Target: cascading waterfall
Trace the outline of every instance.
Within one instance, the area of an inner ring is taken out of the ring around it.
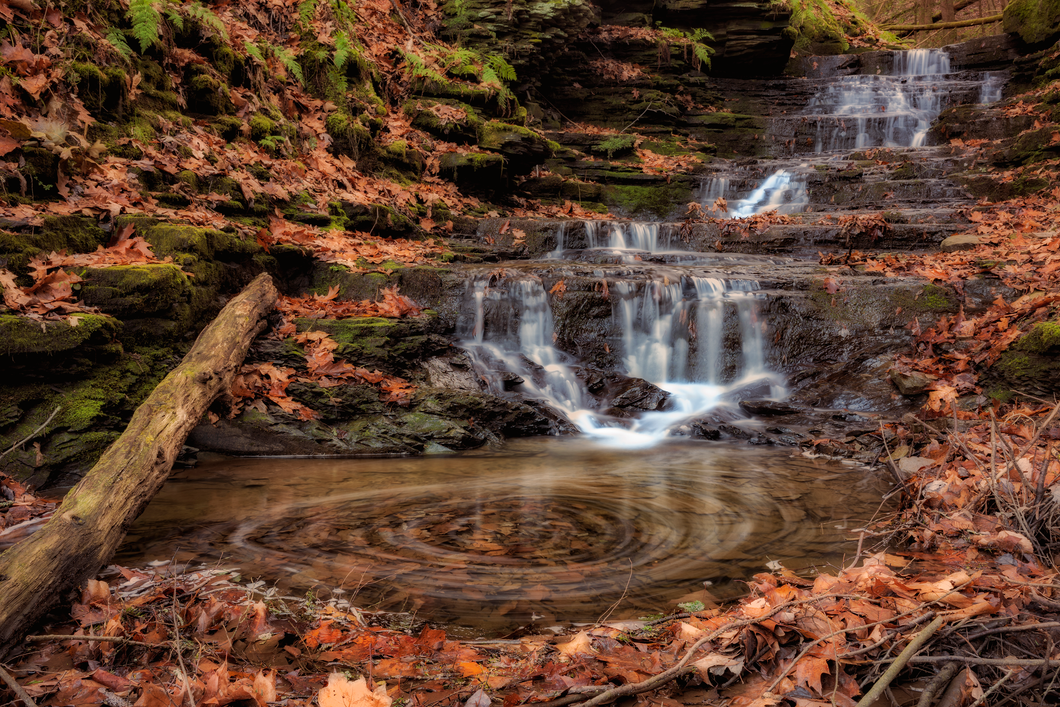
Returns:
[[[547,399],[551,405],[572,416],[584,407],[583,385],[571,368],[571,358],[553,346],[554,325],[547,294],[538,278],[511,281],[507,290],[479,281],[472,283],[472,295],[475,306],[475,317],[471,339],[464,346],[472,356],[492,392],[501,394],[515,375],[527,396]],[[492,331],[486,340],[486,300],[499,304],[507,310],[502,318],[506,325],[502,331]]]
[[[646,446],[665,438],[673,428],[737,397],[782,399],[786,394],[785,380],[767,365],[767,340],[759,310],[761,294],[754,280],[696,274],[677,268],[647,280],[626,275],[604,276],[610,287],[615,352],[626,375],[646,380],[670,394],[665,410],[644,411],[635,420],[618,420],[600,409],[606,404],[588,392],[582,379],[592,374],[555,346],[550,300],[540,279],[508,273],[493,285],[486,279],[473,284],[476,318],[467,346],[492,390],[498,393],[515,389],[527,397],[544,399],[571,419],[584,433],[617,446]],[[984,74],[978,87],[952,73],[947,52],[933,49],[895,53],[892,74],[832,76],[800,115],[784,118],[796,138],[788,146],[799,144],[808,152],[844,154],[849,150],[873,147],[915,148],[925,145],[930,125],[959,88],[966,101],[973,87],[981,101],[999,100],[1003,76]],[[789,163],[750,188],[733,175],[719,174],[704,184],[700,201],[709,209],[720,196],[730,200],[727,216],[740,219],[774,209],[788,214],[804,210],[809,202],[805,166]],[[585,241],[569,251],[573,236],[562,226],[556,233],[556,247],[547,257],[552,260],[574,258],[587,251],[609,251],[630,264],[646,253],[661,254],[675,246],[673,233],[653,223],[584,221]],[[735,189],[743,189],[742,199],[730,196]]]
[[[720,404],[729,393],[739,390],[781,398],[785,393],[783,379],[765,366],[763,326],[758,316],[757,282],[688,276],[677,281],[615,282],[612,293],[615,326],[621,333],[621,359],[627,375],[653,383],[671,395],[669,410],[646,412],[631,422],[611,419],[591,407],[591,401],[568,356],[554,347],[552,315],[544,288],[537,278],[511,279],[489,286],[480,280],[472,285],[476,314],[472,340],[464,344],[482,369],[493,369],[486,382],[499,394],[515,375],[525,396],[544,399],[563,412],[587,435],[628,447],[649,446],[667,437],[671,428]],[[732,322],[741,343],[727,376],[723,343],[727,320]],[[487,333],[486,301],[500,308],[497,330]]]
[[[950,57],[944,49],[916,49],[893,54],[893,70],[890,74],[832,75],[799,115],[779,119],[790,126],[795,137],[790,142],[796,153],[837,154],[868,148],[913,148],[926,146],[931,125],[956,94],[967,96],[968,76],[951,73]],[[806,187],[805,164],[776,170],[739,199],[732,193],[735,180],[729,175],[714,176],[705,183],[699,202],[709,209],[719,196],[730,199],[729,210],[720,217],[743,218],[774,210],[780,213],[798,213],[810,203]],[[980,104],[1000,100],[1005,77],[1000,71],[982,74],[976,99]],[[807,135],[802,126],[812,131]]]
[[[926,144],[928,130],[943,108],[943,98],[947,92],[949,80],[943,76],[950,73],[950,57],[945,51],[936,49],[917,49],[895,54],[893,74],[837,76],[809,102],[806,112],[817,120],[817,133],[814,151],[818,153],[875,147],[920,147]]]

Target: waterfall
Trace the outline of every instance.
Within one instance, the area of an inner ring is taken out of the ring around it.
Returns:
[[[471,285],[475,316],[470,339],[464,344],[492,393],[501,395],[515,380],[526,396],[547,400],[552,406],[572,415],[584,407],[584,386],[571,369],[572,359],[553,345],[554,327],[552,313],[547,294],[537,277],[506,282],[508,288],[492,287],[486,281],[475,281]],[[495,305],[500,311],[496,318],[504,325],[487,331],[487,303]]]
[[[814,151],[818,153],[874,147],[919,147],[925,145],[928,130],[943,108],[943,99],[953,82],[945,77],[950,71],[949,55],[945,51],[936,49],[918,49],[894,54],[894,74],[835,76],[810,102],[805,113],[818,122]]]
[[[768,353],[770,337],[760,310],[764,295],[757,280],[734,277],[717,256],[654,258],[668,265],[644,267],[644,253],[660,255],[679,245],[675,230],[655,222],[583,221],[584,234],[564,224],[557,229],[555,249],[546,256],[552,262],[586,257],[586,265],[569,267],[580,280],[566,296],[580,298],[562,307],[592,317],[592,329],[583,335],[603,338],[585,344],[595,358],[607,362],[607,370],[591,369],[557,347],[551,300],[541,279],[512,270],[494,272],[468,286],[476,317],[459,327],[466,347],[492,393],[542,399],[564,414],[586,435],[619,447],[649,446],[667,437],[673,429],[716,408],[745,398],[783,399],[787,394],[785,378],[770,368]],[[774,118],[774,126],[784,127],[785,148],[845,158],[851,150],[875,147],[914,148],[925,146],[931,124],[948,103],[999,100],[1005,74],[984,74],[977,86],[964,74],[953,74],[947,52],[933,49],[894,53],[891,73],[830,76],[800,113]],[[704,182],[699,199],[708,210],[719,197],[729,200],[728,218],[744,218],[772,210],[793,214],[809,206],[809,165],[788,159],[763,178],[756,170],[754,182],[737,172],[719,173]],[[610,322],[600,311],[601,301],[588,293],[600,285],[610,301]],[[662,405],[659,391],[628,378],[645,380],[670,395]],[[633,390],[635,405],[615,402]],[[640,413],[629,420],[630,410]]]
[[[671,395],[666,411],[646,411],[633,421],[612,419],[599,411],[600,403],[590,395],[572,366],[572,358],[555,347],[552,313],[544,287],[537,278],[509,279],[490,286],[481,280],[471,285],[475,314],[471,338],[464,344],[479,368],[493,371],[484,377],[493,393],[504,394],[514,377],[523,396],[542,399],[565,413],[585,435],[628,447],[647,446],[666,438],[674,426],[711,410],[736,391],[777,398],[786,395],[783,378],[769,370],[765,361],[765,339],[758,313],[757,283],[749,280],[726,280],[688,275],[673,281],[615,282],[611,291],[614,329],[619,331],[622,367],[628,376],[649,381]],[[728,352],[724,347],[727,324],[732,336],[739,339],[739,348]],[[490,318],[485,311],[489,304],[496,310]]]

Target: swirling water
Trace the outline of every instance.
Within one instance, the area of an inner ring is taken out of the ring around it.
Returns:
[[[670,443],[644,450],[610,450],[579,439],[538,438],[511,442],[501,450],[448,456],[402,459],[214,459],[174,475],[133,528],[118,561],[133,564],[157,559],[217,563],[292,591],[314,590],[319,597],[338,591],[358,606],[415,613],[466,635],[499,635],[520,627],[543,628],[564,622],[593,621],[617,601],[612,618],[630,618],[670,610],[681,597],[707,588],[720,600],[742,593],[743,581],[775,561],[800,572],[840,564],[854,552],[850,537],[878,509],[880,493],[861,468],[791,455],[791,451],[693,442]]]

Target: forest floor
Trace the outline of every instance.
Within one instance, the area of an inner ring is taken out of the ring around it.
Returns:
[[[634,624],[600,624],[570,635],[461,642],[428,625],[411,632],[390,626],[390,619],[337,600],[321,603],[245,583],[223,570],[109,568],[1,669],[13,683],[0,688],[9,699],[42,705],[223,705],[231,703],[376,707],[595,705],[618,700],[656,704],[801,705],[996,705],[1055,701],[1060,661],[1060,581],[1055,566],[1060,544],[1060,406],[1032,390],[1006,401],[986,397],[988,369],[1007,354],[1039,355],[1060,342],[1054,321],[1060,305],[1060,190],[970,209],[973,249],[934,254],[826,257],[834,278],[829,286],[841,298],[844,273],[853,267],[886,275],[915,274],[959,288],[968,277],[993,277],[1013,292],[974,316],[954,315],[917,334],[917,347],[895,363],[899,374],[921,380],[926,400],[920,413],[879,428],[900,501],[898,510],[863,535],[859,552],[844,569],[807,579],[783,571],[756,575],[739,602]],[[374,257],[413,259],[428,245],[389,240],[395,251],[380,256],[378,241],[327,234],[271,212],[262,224],[226,218],[214,209],[219,194],[178,185],[188,205],[168,208],[146,196],[121,159],[82,139],[64,143],[70,128],[83,134],[92,120],[75,94],[45,103],[40,97],[61,92],[59,67],[51,51],[33,51],[15,39],[0,49],[12,76],[0,77],[0,155],[9,155],[32,141],[61,160],[55,199],[0,203],[0,217],[26,225],[49,215],[147,213],[217,228],[229,227],[254,240],[308,245],[324,261],[372,267]],[[162,124],[156,140],[136,143],[136,162],[169,174],[230,175],[237,193],[285,198],[297,190],[325,214],[331,200],[394,204],[399,215],[413,214],[421,232],[446,234],[453,215],[483,206],[429,172],[413,191],[397,181],[360,173],[350,161],[321,147],[291,159],[266,144],[231,143],[191,122]],[[2,281],[7,308],[27,316],[59,319],[77,307],[63,264],[41,262],[28,282]],[[45,521],[55,506],[8,478],[0,481],[0,547],[14,543]],[[299,129],[325,144],[326,104],[280,77],[280,54],[259,93],[300,113]],[[394,69],[390,48],[410,42],[409,31],[390,19],[391,3],[369,0],[360,7],[376,64]],[[395,110],[380,129],[381,141],[421,146],[426,154],[466,149],[430,141]],[[98,29],[43,11],[39,28],[55,47],[69,34],[91,35]],[[130,232],[112,244],[118,263],[153,257]],[[1046,160],[996,176],[1015,181],[1029,174],[1057,182],[1058,160]],[[510,215],[585,216],[572,205],[511,208]],[[255,95],[234,88],[230,96],[245,117],[257,109]],[[254,39],[245,21],[225,15],[229,33]],[[813,440],[807,453],[825,448],[842,453],[846,440]],[[24,3],[0,2],[0,15],[9,21]],[[7,179],[24,179],[20,164],[6,163]],[[128,73],[127,100],[135,100],[139,79]],[[1044,91],[1026,96],[1027,107],[1045,105]],[[270,177],[258,179],[246,164],[266,165]],[[1039,131],[1053,120],[1043,107]]]

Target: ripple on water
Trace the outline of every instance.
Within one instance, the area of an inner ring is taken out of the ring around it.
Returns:
[[[492,634],[532,622],[592,621],[621,598],[615,619],[668,610],[673,600],[713,582],[713,592],[723,597],[739,593],[742,581],[776,560],[795,570],[839,562],[851,551],[849,530],[872,515],[879,503],[879,490],[861,469],[793,456],[790,451],[680,441],[644,450],[608,450],[585,440],[544,438],[512,442],[497,452],[405,459],[213,459],[172,478],[131,531],[119,560],[127,564],[162,559],[217,561],[290,589],[343,588],[363,606],[417,612],[420,617]]]

